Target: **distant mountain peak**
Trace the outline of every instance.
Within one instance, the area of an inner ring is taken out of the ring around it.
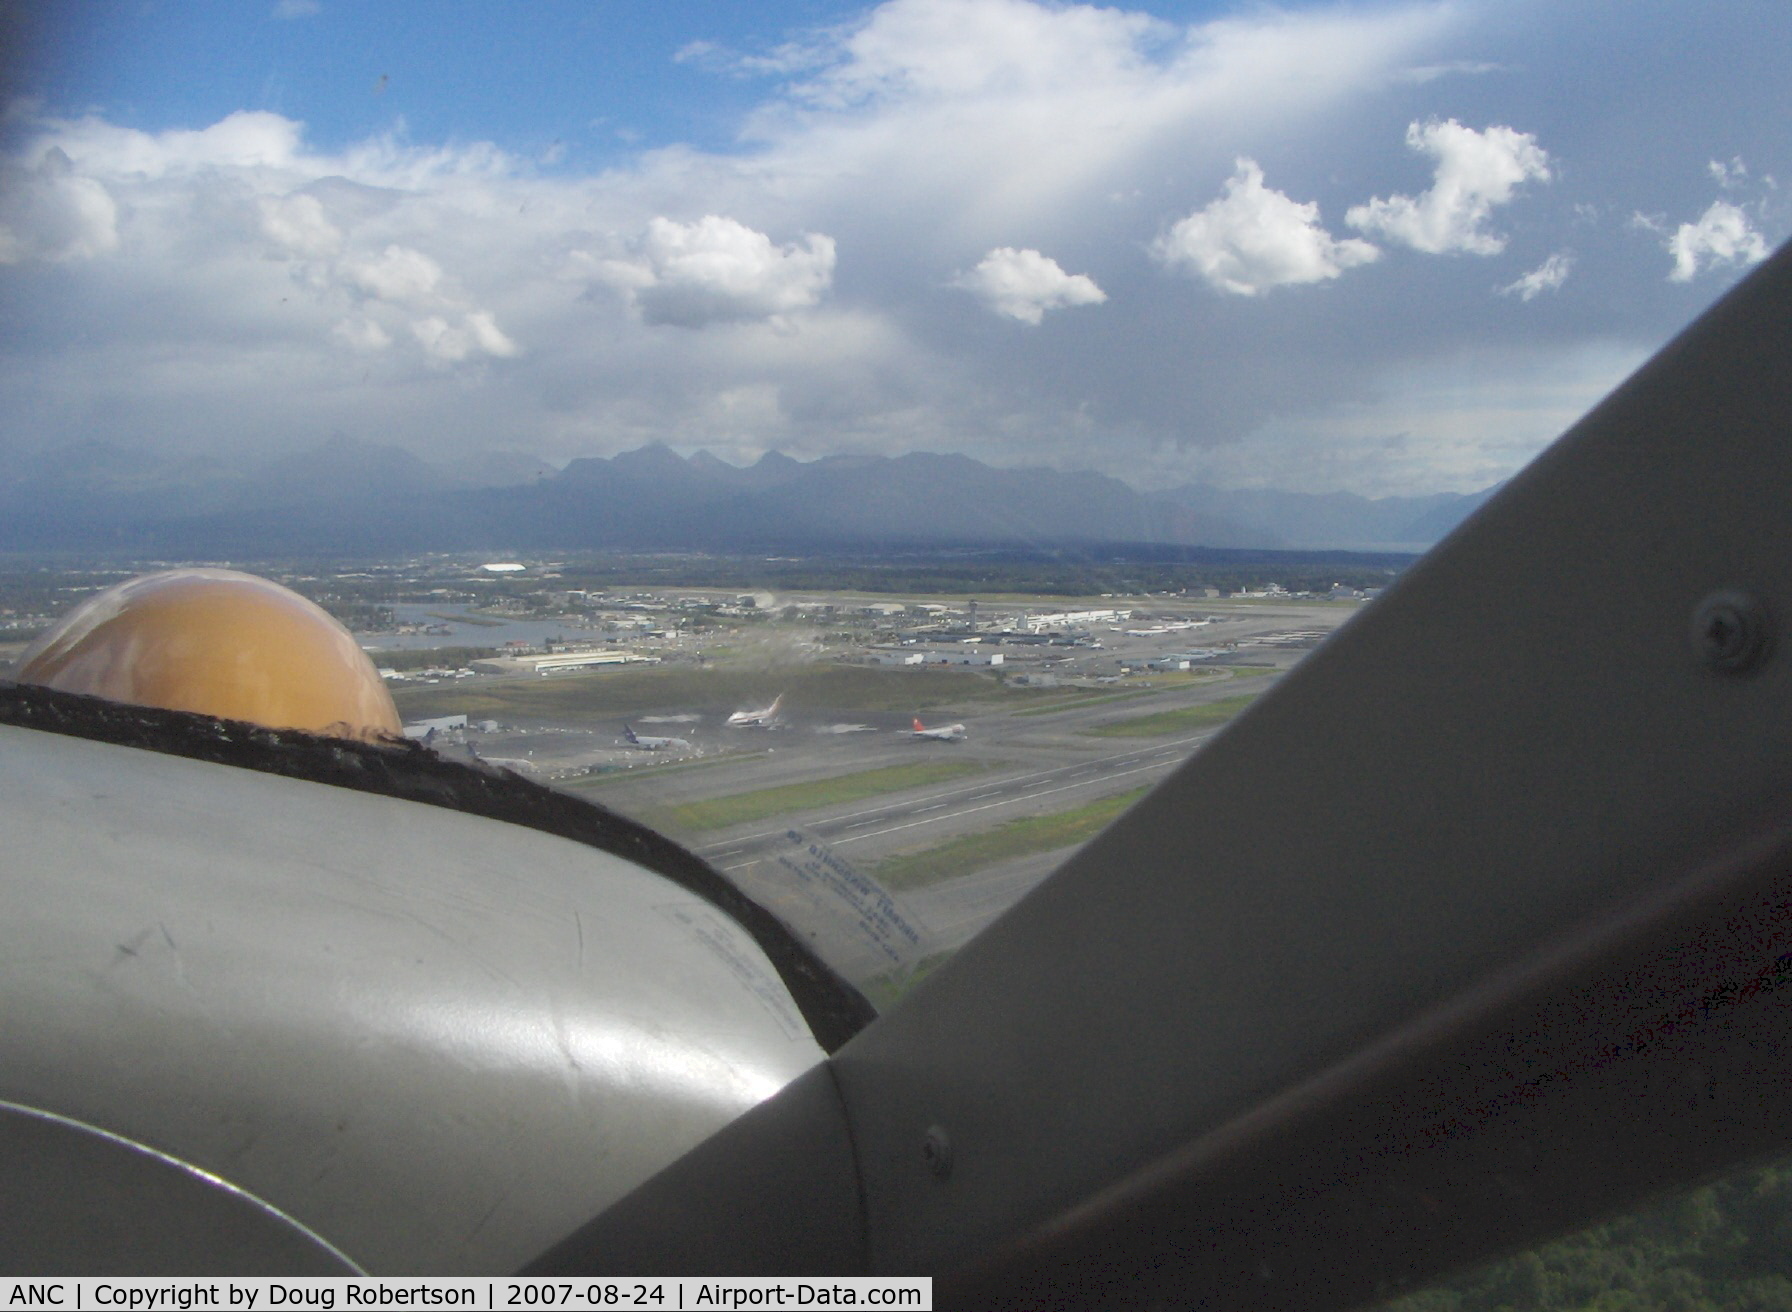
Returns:
[[[446,549],[498,547],[736,549],[774,543],[798,546],[1021,544],[1074,550],[1078,543],[1140,543],[1223,548],[1414,549],[1437,540],[1489,494],[1370,499],[1343,493],[1317,495],[1195,486],[1141,493],[1107,474],[1034,467],[1005,470],[958,453],[840,454],[804,461],[772,449],[743,469],[701,449],[685,459],[662,440],[610,457],[575,458],[558,472],[535,457],[512,451],[428,462],[401,447],[336,433],[306,449],[229,467],[98,439],[13,462],[0,472],[0,546],[136,544],[194,555],[261,550]]]
[[[619,453],[611,458],[611,465],[618,469],[638,470],[679,468],[688,469],[688,462],[663,441],[657,440],[635,449]]]

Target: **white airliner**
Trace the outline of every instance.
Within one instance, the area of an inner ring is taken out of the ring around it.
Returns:
[[[730,714],[726,722],[728,727],[754,727],[765,728],[772,727],[784,694],[780,693],[769,706],[760,710],[742,710]]]
[[[963,741],[968,736],[965,727],[962,723],[956,723],[946,726],[929,729],[924,727],[917,716],[913,721],[912,737],[919,739],[927,739],[939,741]]]
[[[641,750],[654,751],[673,749],[691,749],[691,743],[684,738],[670,737],[638,736],[630,725],[625,723],[625,734],[628,744]]]

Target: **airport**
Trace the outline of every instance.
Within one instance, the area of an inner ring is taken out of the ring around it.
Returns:
[[[332,575],[272,570],[357,623],[357,639],[393,691],[409,738],[443,757],[513,772],[640,819],[683,842],[748,893],[786,916],[813,921],[829,963],[884,1004],[981,930],[1079,846],[1189,756],[1369,600],[1363,589],[1323,587],[1298,596],[1270,579],[1223,597],[1205,586],[1126,597],[883,595],[800,588],[747,592],[672,586],[570,587],[581,561],[440,559],[347,565]],[[791,833],[886,892],[916,941],[896,959],[858,928],[789,901]],[[61,582],[70,597],[93,587],[89,572],[72,570]],[[22,625],[34,620],[22,605],[9,607]]]
[[[1048,630],[940,601],[802,597],[773,608],[691,591],[641,598],[634,637],[512,594],[403,604],[464,607],[381,643],[409,583],[284,571],[303,592],[229,568],[24,570],[7,581],[13,630],[77,601],[18,656],[0,730],[20,905],[55,913],[7,927],[9,996],[41,1023],[9,1028],[9,1128],[40,1176],[98,1153],[97,1179],[158,1179],[132,1195],[127,1249],[148,1265],[195,1249],[307,1270],[943,1272],[953,1306],[1100,1306],[1111,1292],[1241,1307],[1358,1304],[1430,1276],[1785,1150],[1785,1010],[1766,998],[1785,978],[1786,783],[1772,613],[1746,572],[1701,554],[1703,526],[1731,509],[1771,560],[1787,554],[1780,498],[1736,492],[1783,439],[1787,278],[1783,257],[1372,603],[1287,589],[1059,600]],[[1688,510],[1671,532],[1638,522],[1631,500],[1565,502],[1560,492],[1634,458]],[[24,1252],[83,1267],[82,1190],[35,1189]],[[464,660],[566,646],[563,627],[641,659],[559,671],[479,674]],[[1010,637],[1032,666],[866,665],[870,651]],[[1726,461],[1687,452],[1681,419],[1752,394],[1776,403],[1725,428]],[[113,1129],[142,1116],[162,1127],[149,1147]],[[204,1218],[222,1205],[247,1228],[223,1235]],[[1779,354],[1735,349],[1770,324]],[[367,1187],[385,1179],[404,1192],[369,1207]],[[243,1141],[232,1118],[275,1108]],[[765,1216],[768,1177],[791,1207]],[[263,1128],[291,1138],[251,1156]],[[461,624],[484,640],[446,648]]]
[[[447,754],[502,765],[640,818],[682,839],[753,895],[769,899],[785,834],[795,826],[891,889],[926,934],[921,960],[937,960],[969,939],[1128,803],[1170,771],[1362,606],[1365,598],[1293,597],[1279,587],[1243,598],[1139,598],[1134,605],[1065,609],[1062,597],[975,603],[866,598],[810,591],[754,599],[670,591],[629,596],[626,612],[610,598],[581,595],[570,609],[571,633],[618,642],[604,651],[567,653],[562,666],[531,672],[525,657],[468,662],[478,678],[401,679],[393,688],[409,732]],[[861,984],[880,989],[878,953],[841,944],[835,964]],[[679,619],[719,614],[726,623],[697,637],[679,629]],[[774,701],[750,726],[741,707]],[[460,614],[490,624],[501,614],[485,608]],[[474,632],[504,642],[509,626]],[[1189,632],[1199,631],[1203,648],[1189,651]],[[526,632],[546,639],[539,620]]]

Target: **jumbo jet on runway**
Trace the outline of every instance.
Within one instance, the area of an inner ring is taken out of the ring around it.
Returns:
[[[643,750],[654,751],[673,749],[691,749],[691,744],[687,739],[672,737],[638,736],[630,724],[625,723],[625,735],[629,745]]]
[[[967,736],[965,726],[961,723],[930,729],[924,727],[917,716],[913,721],[912,737],[919,739],[926,739],[940,741],[964,741]]]
[[[760,710],[742,710],[730,714],[726,722],[728,727],[752,727],[767,728],[772,727],[781,704],[783,694],[781,692],[769,706]]]

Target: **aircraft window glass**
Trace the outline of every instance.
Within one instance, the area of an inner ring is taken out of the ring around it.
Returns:
[[[8,576],[0,638],[20,643],[90,586],[161,563],[228,560],[283,580],[344,618],[377,659],[416,735],[619,809],[671,834],[837,949],[839,966],[884,1000],[941,961],[1239,714],[1788,233],[1782,24],[1774,7],[1610,15],[1582,4],[1519,23],[1496,4],[1259,7],[1160,0],[1113,8],[1003,0],[899,0],[758,6],[471,6],[446,25],[406,8],[273,0],[246,7],[12,6],[0,10],[8,79],[0,158],[0,551],[106,553]]]
[[[1190,597],[1163,589],[1067,603],[1055,596],[980,598],[952,592],[851,594],[825,587],[832,564],[744,562],[760,571],[756,592],[689,587],[689,572],[643,587],[635,563],[568,558],[482,580],[461,561],[441,565],[437,601],[395,579],[327,585],[342,614],[360,618],[405,719],[440,752],[504,766],[628,814],[684,842],[811,941],[825,960],[884,1005],[973,936],[1222,727],[1365,603],[1303,596]],[[1233,633],[1202,660],[1151,661],[1168,634]],[[1022,578],[1040,568],[1017,560],[1005,566]],[[1117,573],[1096,561],[1080,567],[1097,576]]]
[[[534,4],[434,7],[267,0],[253,6],[0,5],[0,680],[56,614],[125,577],[178,564],[229,565],[282,581],[341,619],[379,668],[410,738],[633,817],[700,856],[886,1010],[1326,645],[1565,429],[1792,234],[1792,108],[1785,71],[1792,7],[1568,4],[1209,0],[786,0],[755,6]],[[1792,1161],[1755,1167],[1383,1305],[1391,1312],[1792,1312]]]

